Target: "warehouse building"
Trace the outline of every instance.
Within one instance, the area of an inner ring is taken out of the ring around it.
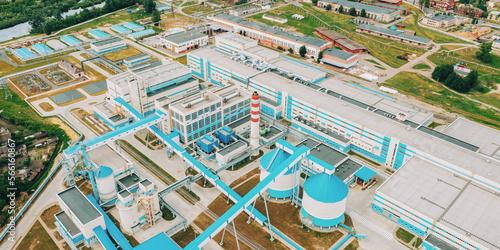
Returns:
[[[190,70],[180,63],[173,61],[151,68],[136,72],[128,71],[111,77],[106,80],[108,88],[107,97],[111,99],[121,97],[135,109],[145,116],[152,114],[155,110],[155,100],[161,99],[176,100],[195,93],[199,92],[199,84],[197,79],[193,78]]]
[[[379,21],[390,22],[394,20],[400,16],[401,11],[394,9],[390,9],[383,7],[355,2],[348,1],[342,0],[318,0],[318,6],[322,8],[326,8],[326,6],[331,5],[333,10],[338,12],[341,5],[343,8],[343,12],[348,13],[350,8],[355,8],[356,13],[359,17],[362,9],[364,9],[366,13],[366,17]]]
[[[306,36],[299,36],[292,33],[275,28],[259,23],[249,21],[243,18],[222,13],[213,16],[213,23],[223,29],[237,33],[241,32],[246,34],[246,36],[257,40],[266,46],[275,47],[281,47],[287,50],[291,48],[297,55],[300,47],[305,46],[307,51],[306,57],[317,58],[319,52],[327,48],[331,48],[332,43],[327,41],[312,37]]]
[[[358,55],[334,48],[330,48],[332,49],[327,49],[323,51],[323,57],[324,58],[320,59],[321,63],[332,68],[336,70],[342,71],[346,71],[350,68],[356,66],[358,62]]]
[[[97,54],[100,55],[115,51],[122,50],[120,49],[125,49],[127,46],[122,38],[118,37],[113,37],[106,39],[92,42],[91,45],[91,50]]]
[[[432,45],[432,40],[414,35],[407,34],[401,31],[388,29],[365,24],[361,24],[356,27],[356,31],[359,32],[390,39],[398,42],[407,44],[415,46],[427,48]]]
[[[181,53],[195,49],[208,44],[208,29],[204,28],[195,28],[189,30],[167,35],[160,38],[160,42],[159,46],[169,50],[176,53]]]

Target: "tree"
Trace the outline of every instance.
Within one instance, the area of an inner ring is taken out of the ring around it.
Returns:
[[[341,4],[338,10],[339,13],[343,13],[344,11],[344,9],[342,5]]]
[[[442,65],[435,68],[432,74],[432,78],[437,81],[440,82],[444,82],[448,76],[454,73],[453,66],[454,65],[448,64],[444,64],[446,65]]]
[[[40,12],[39,13],[38,11],[34,13],[32,18],[29,22],[30,26],[31,24],[32,29],[35,33],[39,33],[42,32],[43,26],[44,22],[45,24],[45,19]]]
[[[307,52],[305,45],[301,46],[299,49],[299,53],[301,57],[305,57],[305,56]]]
[[[29,165],[31,161],[31,160],[30,156],[27,156],[23,162],[23,164],[25,167],[29,167]]]
[[[356,9],[353,7],[352,6],[349,10],[349,15],[354,16],[356,16]]]
[[[474,70],[472,70],[464,79],[465,82],[467,87],[467,91],[466,92],[470,91],[471,89],[475,89],[479,87],[478,80],[478,72]]]
[[[157,10],[155,10],[152,15],[152,22],[155,23],[155,26],[158,26],[159,23],[157,23],[161,21],[161,16],[159,11]]]
[[[361,18],[362,17],[366,17],[366,13],[365,9],[362,9],[360,13]]]
[[[44,32],[46,35],[50,35],[53,30],[52,23],[50,22],[46,22],[44,26]]]
[[[332,7],[329,3],[326,7],[326,10],[329,11],[333,8]]]
[[[476,57],[480,60],[485,63],[488,63],[492,61],[491,55],[490,53],[492,49],[492,43],[490,42],[483,42],[480,47],[480,49],[477,53],[476,51]]]
[[[312,2],[313,6],[317,6],[318,0],[312,0]]]
[[[294,50],[291,48],[288,49],[289,53],[290,53],[294,54]]]
[[[156,5],[155,3],[154,0],[146,0],[144,4],[144,8],[145,12],[149,14],[153,13],[154,9],[155,11]]]
[[[246,31],[243,31],[243,35],[246,36]]]
[[[323,58],[323,53],[321,50],[318,55],[317,63],[318,62],[319,64],[320,60],[321,59]]]
[[[419,5],[422,7],[429,7],[430,1],[428,0],[419,0]]]

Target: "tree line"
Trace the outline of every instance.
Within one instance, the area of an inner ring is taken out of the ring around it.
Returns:
[[[482,91],[482,86],[479,85],[478,78],[478,71],[472,70],[467,76],[463,78],[454,71],[454,64],[445,64],[435,68],[432,74],[432,78],[437,81],[442,83],[446,86],[461,93],[466,93],[474,89],[478,91]]]
[[[40,11],[36,11],[29,22],[32,27],[30,33],[34,34],[41,33],[51,34],[54,31],[60,30],[97,17],[135,4],[137,0],[105,0],[105,5],[101,8],[97,8],[85,9],[81,12],[77,14],[64,18],[60,15],[48,18]]]

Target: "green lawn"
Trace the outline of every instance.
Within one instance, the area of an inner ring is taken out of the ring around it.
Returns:
[[[414,241],[413,246],[418,249],[422,243],[424,241],[420,238],[416,238],[418,239]]]
[[[201,12],[205,13],[210,12],[218,9],[214,8],[213,8],[209,6],[197,4],[193,4],[195,5],[191,5],[182,9],[183,12],[189,15],[193,14],[194,13]]]
[[[467,50],[465,49],[457,50],[452,52],[453,56],[465,59],[466,60],[477,63],[485,64],[490,66],[495,67],[500,69],[500,56],[491,53],[492,61],[488,63],[484,63],[480,61],[480,60],[476,58],[476,52],[480,51],[479,50],[478,48],[468,48]],[[456,49],[465,47],[466,46],[454,45],[445,45],[441,47],[444,50],[454,50]]]
[[[436,43],[466,43],[466,42],[457,38],[447,35],[441,33],[436,31],[419,26],[417,22],[421,16],[422,15],[417,13],[402,22],[400,23],[404,25],[405,25],[405,29],[416,31],[416,35],[422,37],[426,38],[431,39]]]
[[[376,60],[368,59],[364,59],[364,60],[376,65],[379,65],[380,67],[381,64],[375,61]]]
[[[415,236],[407,231],[401,228],[399,228],[396,232],[396,234],[397,238],[407,243],[409,243]]]
[[[429,65],[422,63],[420,63],[418,64],[414,66],[413,65],[413,69],[422,70],[430,69],[431,67]]]
[[[500,128],[500,117],[496,111],[490,108],[485,107],[453,92],[445,88],[440,84],[435,82],[420,74],[409,72],[400,72],[384,83],[385,86],[396,89],[405,94],[414,96],[414,97],[423,101],[450,111],[455,112],[482,123]]]

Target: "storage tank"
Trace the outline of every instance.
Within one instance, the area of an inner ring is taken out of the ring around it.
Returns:
[[[95,175],[97,189],[100,200],[105,201],[107,201],[112,200],[116,198],[117,191],[116,190],[116,184],[114,178],[113,171],[110,167],[102,166],[100,167],[99,167]]]
[[[269,196],[273,198],[280,199],[291,198],[294,193],[298,190],[300,181],[300,161],[291,168],[284,174],[276,179],[269,187],[268,192]],[[291,155],[280,148],[278,148],[262,156],[260,161],[261,165],[261,172],[260,179],[261,181],[267,177],[274,170],[279,167],[281,163],[285,161]],[[296,171],[299,171],[297,174]]]
[[[139,222],[139,218],[138,201],[134,199],[132,194],[125,189],[118,194],[118,201],[116,202],[116,206],[119,212],[120,220],[120,224],[123,230],[129,234],[133,234],[137,230],[139,230],[139,227],[133,229],[132,227],[136,226]]]
[[[303,189],[303,193],[301,213],[302,222],[308,227],[321,230],[321,229],[336,226],[343,221],[346,204],[346,200],[348,193],[348,188],[346,184],[335,175],[329,175],[325,173],[321,173],[310,177],[304,182]]]

